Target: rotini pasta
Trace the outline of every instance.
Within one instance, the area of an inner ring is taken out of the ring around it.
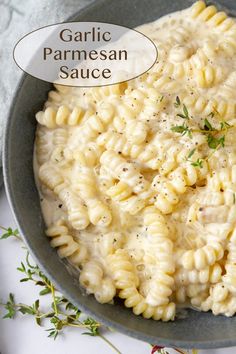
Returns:
[[[46,230],[46,235],[52,239],[51,242],[52,247],[57,248],[57,251],[60,257],[63,258],[67,257],[72,263],[77,266],[83,263],[87,259],[88,253],[86,247],[81,245],[76,241],[74,240],[73,236],[69,233],[68,229],[62,222],[58,222]]]
[[[90,168],[83,167],[78,171],[76,171],[75,176],[72,181],[73,182],[73,186],[80,196],[84,201],[87,206],[88,210],[88,214],[91,222],[95,225],[107,226],[111,223],[112,217],[111,213],[107,205],[101,201],[98,197],[98,192],[96,186],[96,178],[93,172]]]
[[[236,312],[236,146],[235,142],[236,110],[235,92],[236,86],[236,21],[212,5],[207,6],[204,1],[198,1],[189,8],[158,20],[137,29],[152,39],[158,50],[158,58],[152,68],[140,76],[127,82],[102,87],[80,88],[55,85],[55,89],[49,92],[47,101],[41,111],[36,114],[37,126],[35,145],[34,171],[41,198],[42,209],[47,227],[46,234],[61,258],[67,258],[70,264],[78,270],[80,283],[87,294],[92,294],[98,302],[112,304],[118,296],[135,315],[141,315],[147,319],[173,321],[179,314],[178,307],[188,307],[232,317]]]
[[[37,121],[41,124],[46,126],[48,128],[54,128],[58,126],[70,125],[72,126],[77,125],[80,121],[81,117],[83,116],[83,112],[79,108],[75,107],[71,113],[68,107],[63,105],[59,107],[57,111],[50,107],[46,108],[46,109],[43,113],[43,111],[37,113],[36,116]]]
[[[167,304],[169,301],[168,299],[172,292],[172,288],[174,284],[174,281],[172,275],[174,273],[173,250],[173,244],[169,237],[169,231],[164,218],[158,210],[153,207],[149,207],[144,210],[144,224],[147,228],[147,232],[151,244],[155,253],[156,261],[159,269],[154,275],[154,280],[151,282],[152,284],[146,300],[149,305],[154,306]]]
[[[115,295],[116,289],[111,279],[106,277],[104,279],[104,273],[102,267],[103,266],[96,261],[88,261],[83,267],[80,276],[80,281],[82,285],[86,288],[88,292],[94,294],[94,295],[98,302],[102,303],[106,303],[111,301]]]

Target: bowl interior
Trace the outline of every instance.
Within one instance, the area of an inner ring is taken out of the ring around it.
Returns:
[[[59,259],[55,250],[51,248],[44,232],[45,227],[40,209],[39,198],[35,185],[32,164],[33,148],[36,123],[34,116],[36,112],[42,108],[51,85],[24,74],[13,102],[5,134],[4,159],[4,167],[5,183],[9,199],[19,227],[31,251],[37,262],[49,277],[64,294],[75,304],[99,320],[118,330],[134,337],[154,343],[185,348],[209,348],[231,346],[236,345],[236,317],[226,318],[221,316],[215,317],[209,313],[202,313],[189,310],[186,318],[169,323],[163,323],[145,319],[133,315],[131,310],[126,309],[118,302],[114,305],[101,305],[95,301],[93,297],[83,295],[76,279]],[[182,9],[191,5],[194,1],[182,0],[177,1],[169,0],[104,0],[97,1],[74,16],[73,20],[92,21],[103,21],[133,27],[153,20],[167,13]],[[236,0],[218,0],[217,6],[230,9],[233,14],[236,10]]]

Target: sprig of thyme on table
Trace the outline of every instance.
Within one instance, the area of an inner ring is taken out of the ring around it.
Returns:
[[[19,282],[26,282],[30,281],[41,288],[39,292],[39,296],[51,295],[51,297],[47,311],[43,311],[40,306],[40,299],[36,299],[33,303],[29,305],[24,303],[16,303],[14,294],[10,293],[6,302],[0,304],[5,308],[6,312],[3,318],[14,319],[17,313],[24,315],[30,315],[34,317],[36,323],[40,326],[46,322],[51,325],[46,330],[48,333],[48,337],[52,338],[55,340],[65,327],[76,327],[85,330],[84,335],[97,336],[104,340],[115,352],[121,354],[121,352],[101,333],[102,325],[91,317],[85,317],[77,307],[73,305],[70,301],[60,294],[49,279],[45,276],[38,266],[30,263],[28,250],[26,253],[25,261],[22,261],[20,265],[17,269],[23,275]],[[22,240],[17,229],[0,227],[4,231],[0,238],[1,240],[13,237]]]

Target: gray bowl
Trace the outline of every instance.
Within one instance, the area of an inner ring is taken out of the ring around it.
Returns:
[[[158,322],[133,315],[131,310],[125,308],[118,302],[114,305],[99,305],[92,296],[84,296],[77,282],[57,256],[56,251],[51,248],[44,232],[45,227],[41,212],[38,193],[35,185],[32,166],[33,147],[36,124],[34,116],[37,111],[41,109],[51,85],[24,74],[14,98],[5,133],[4,154],[4,171],[5,183],[9,200],[20,230],[32,254],[39,265],[60,291],[81,309],[103,323],[123,333],[148,342],[172,347],[193,348],[216,348],[236,345],[236,317],[228,318],[221,316],[215,317],[210,313],[202,313],[189,310],[187,318],[169,323]],[[194,1],[182,0],[177,1],[169,0],[102,0],[97,1],[74,16],[72,20],[93,21],[104,21],[132,27],[154,20],[164,14],[190,6]],[[228,8],[232,14],[236,9],[236,0],[219,0],[217,5]]]

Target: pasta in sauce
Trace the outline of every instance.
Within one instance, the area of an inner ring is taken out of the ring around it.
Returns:
[[[72,265],[80,269],[80,284],[101,303],[110,303],[117,296],[124,300],[124,306],[133,309],[134,314],[163,321],[174,320],[178,307],[190,307],[203,311],[212,311],[214,315],[223,314],[230,317],[236,313],[236,146],[235,141],[236,125],[236,21],[222,12],[218,12],[215,6],[208,6],[202,1],[198,1],[190,8],[164,17],[138,29],[153,40],[159,51],[158,60],[151,70],[140,77],[125,83],[105,87],[84,89],[58,86],[50,92],[43,111],[36,113],[38,124],[36,136],[34,166],[36,179],[42,198],[42,208],[47,227],[46,233],[61,258],[66,257]]]

